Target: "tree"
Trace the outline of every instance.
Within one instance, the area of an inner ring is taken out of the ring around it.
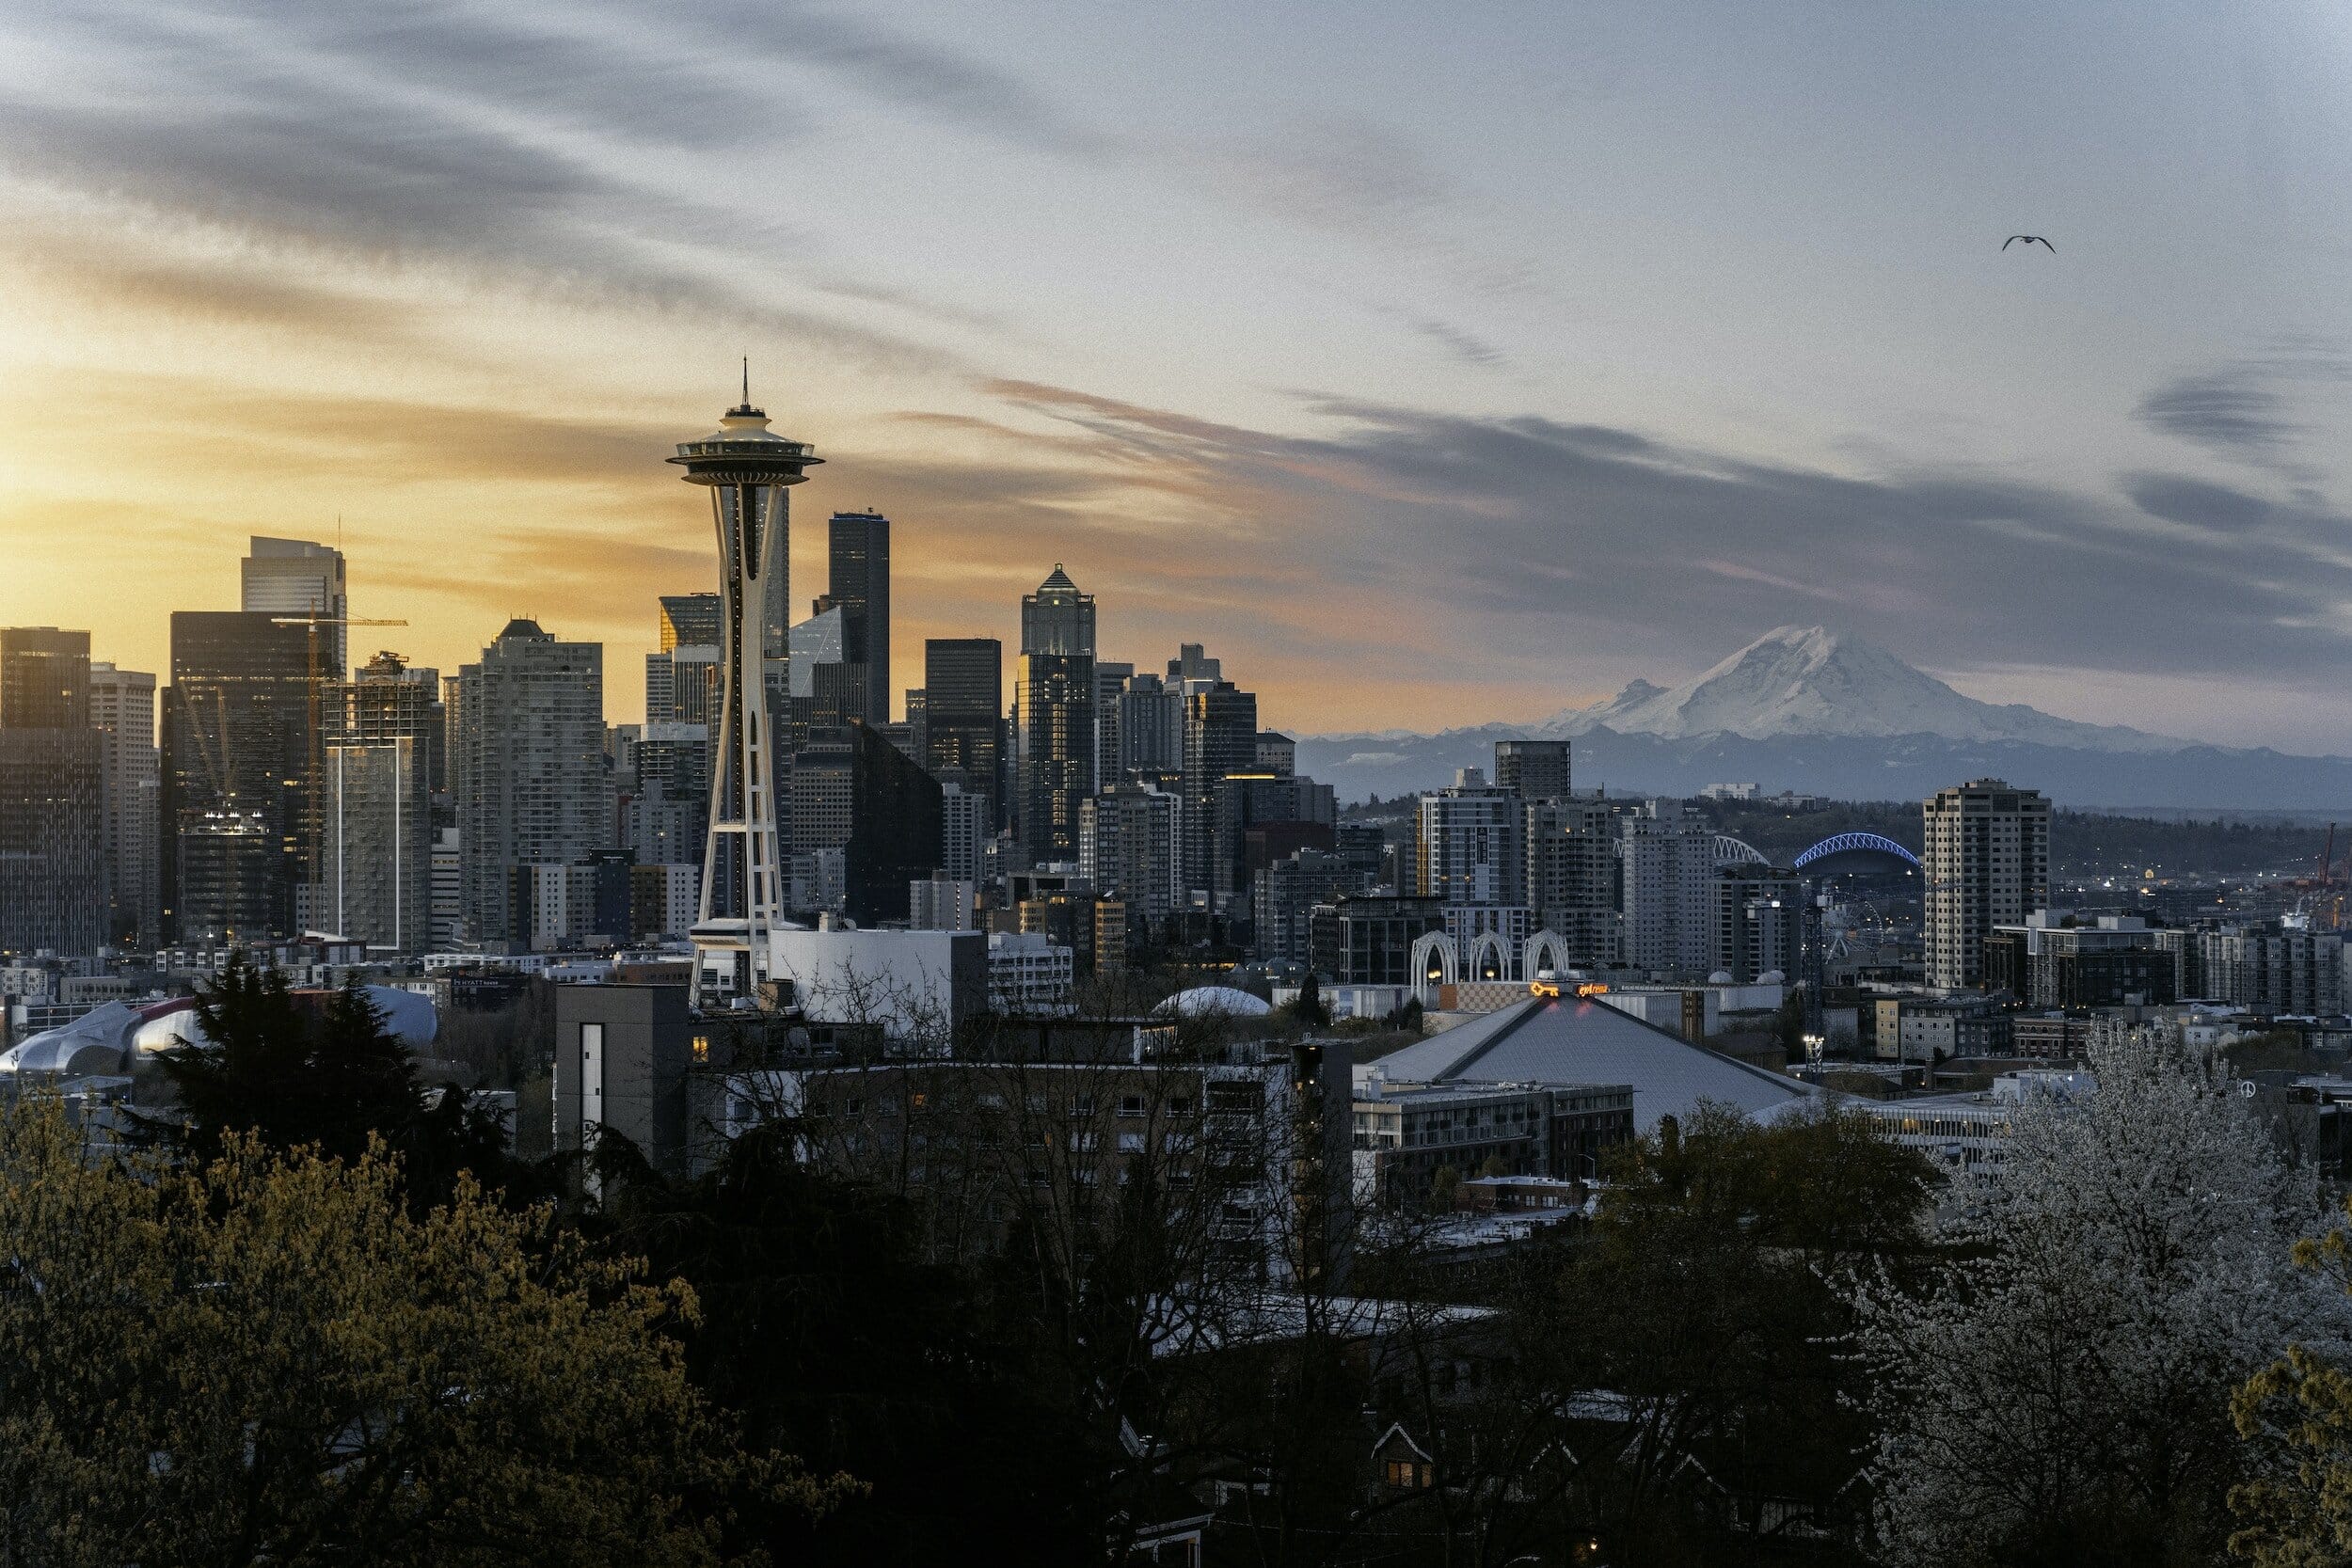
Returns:
[[[2232,1551],[2266,1568],[2293,1568],[2342,1561],[2352,1544],[2352,1378],[2339,1343],[2329,1352],[2296,1344],[2241,1386],[2231,1402],[2236,1432],[2247,1441],[2255,1474],[2233,1490],[2229,1502],[2243,1526],[2231,1539]],[[2299,1240],[2292,1253],[2297,1266],[2312,1272],[2339,1293],[2352,1292],[2352,1236],[2340,1225],[2320,1238]],[[2352,1198],[2345,1199],[2344,1215],[2352,1220]]]
[[[2010,1119],[2003,1166],[1965,1183],[1938,1216],[1947,1260],[1917,1287],[1877,1276],[1854,1286],[1861,1358],[1876,1373],[1882,1425],[1872,1462],[1885,1554],[1898,1564],[2210,1562],[2223,1546],[2229,1486],[2245,1472],[2229,1418],[2229,1391],[2290,1342],[2335,1317],[2324,1291],[2291,1268],[2290,1243],[2318,1219],[2314,1183],[2287,1166],[2223,1077],[2165,1032],[2103,1027],[2086,1049],[2097,1089],[2074,1101],[2038,1093],[2020,1101]]]
[[[213,1563],[507,1565],[561,1560],[587,1564],[703,1564],[733,1560],[726,1524],[739,1502],[780,1500],[813,1513],[847,1494],[849,1482],[814,1483],[788,1460],[745,1453],[689,1383],[675,1332],[696,1320],[690,1289],[651,1284],[632,1263],[596,1259],[544,1209],[511,1212],[460,1180],[449,1203],[419,1216],[402,1202],[397,1172],[378,1147],[353,1163],[268,1150],[251,1134],[227,1133],[216,1157],[173,1168],[148,1155],[121,1161],[87,1148],[54,1101],[27,1101],[0,1115],[0,1233],[9,1238],[0,1290],[0,1560],[11,1564]]]
[[[1759,1127],[1733,1108],[1705,1103],[1612,1154],[1597,1212],[1586,1236],[1569,1246],[1528,1252],[1503,1292],[1518,1408],[1545,1412],[1538,1427],[1489,1427],[1485,1449],[1574,1463],[1503,1481],[1524,1493],[1548,1528],[1520,1520],[1519,1550],[1565,1534],[1606,1540],[1613,1560],[1669,1564],[1725,1561],[1725,1546],[1703,1489],[1710,1484],[1807,1505],[1833,1529],[1868,1433],[1857,1369],[1837,1351],[1853,1320],[1828,1279],[1882,1259],[1899,1275],[1919,1243],[1934,1172],[1918,1154],[1892,1144],[1882,1126],[1861,1113],[1824,1104]]]
[[[196,1015],[206,1043],[184,1043],[162,1053],[160,1064],[183,1115],[145,1123],[148,1132],[177,1144],[202,1159],[217,1156],[232,1135],[244,1135],[279,1151],[309,1145],[344,1162],[358,1161],[378,1138],[399,1158],[416,1201],[445,1200],[462,1170],[497,1181],[507,1175],[502,1128],[494,1113],[470,1109],[454,1090],[427,1091],[405,1045],[389,1032],[382,1012],[355,979],[330,996],[317,1020],[304,1016],[278,970],[254,967],[240,951],[198,998]]]
[[[1299,992],[1290,1009],[1294,1018],[1302,1024],[1312,1027],[1328,1025],[1331,1021],[1328,1009],[1321,999],[1319,976],[1311,967],[1303,976]]]

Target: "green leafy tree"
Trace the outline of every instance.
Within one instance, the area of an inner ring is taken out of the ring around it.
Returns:
[[[641,1265],[595,1256],[543,1208],[517,1212],[488,1202],[469,1180],[423,1215],[404,1203],[397,1170],[379,1147],[346,1164],[306,1149],[281,1155],[246,1133],[225,1133],[217,1155],[167,1166],[150,1154],[121,1161],[87,1148],[54,1101],[26,1101],[0,1117],[0,1560],[9,1564],[246,1563],[486,1568],[542,1563],[697,1565],[744,1560],[729,1525],[742,1504],[821,1513],[853,1489],[846,1481],[816,1483],[792,1461],[745,1450],[690,1383],[677,1334],[698,1320],[691,1289],[650,1282]]]

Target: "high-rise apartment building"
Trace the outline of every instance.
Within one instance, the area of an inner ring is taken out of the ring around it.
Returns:
[[[942,872],[949,879],[975,884],[981,879],[983,848],[993,836],[990,797],[967,790],[953,783],[942,784]]]
[[[1620,961],[1620,881],[1623,871],[1617,813],[1605,800],[1565,798],[1524,800],[1525,844],[1525,897],[1533,910],[1535,927],[1556,933],[1567,945],[1570,963],[1580,967],[1602,967]]]
[[[828,601],[844,613],[845,659],[855,671],[847,705],[848,714],[878,728],[891,720],[890,555],[891,520],[876,512],[835,512],[829,520]]]
[[[68,956],[92,955],[106,941],[109,905],[104,738],[92,724],[87,632],[42,628],[0,628],[0,953],[27,954],[45,948]]]
[[[156,722],[157,679],[152,673],[122,670],[109,662],[94,661],[89,666],[90,720],[103,737],[105,766],[104,841],[112,902],[111,935],[151,948],[160,942],[161,765]]]
[[[1524,825],[1519,799],[1486,783],[1481,768],[1460,768],[1455,785],[1420,798],[1417,818],[1417,893],[1446,905],[1524,905]]]
[[[1304,963],[1311,962],[1311,918],[1317,908],[1335,908],[1341,896],[1363,895],[1370,883],[1359,863],[1336,853],[1303,848],[1259,870],[1252,888],[1256,950],[1266,958]]]
[[[934,775],[987,800],[991,836],[1006,820],[1004,736],[1003,647],[996,638],[929,639],[925,647],[926,767]]]
[[[1692,975],[1708,974],[1713,947],[1715,834],[1705,823],[1684,816],[1679,800],[1654,800],[1619,819],[1621,864],[1621,950],[1625,962],[1647,971]]]
[[[322,628],[279,623],[264,612],[177,611],[171,616],[171,680],[162,694],[162,927],[167,940],[197,946],[232,944],[296,934],[296,892],[309,879],[316,847],[319,725],[323,697],[313,638]]]
[[[1076,861],[1079,849],[1079,807],[1095,790],[1095,601],[1079,591],[1058,562],[1037,591],[1022,599],[1023,637],[1016,696],[1021,732],[1021,795],[1019,816],[1022,843],[1035,862]]]
[[[1765,974],[1777,972],[1785,981],[1793,982],[1801,976],[1807,911],[1804,884],[1797,871],[1751,862],[1719,865],[1713,885],[1714,928],[1708,962],[1710,973],[1728,973],[1736,984],[1750,984]]]
[[[245,612],[266,615],[313,617],[322,623],[338,622],[348,615],[344,558],[339,550],[313,542],[252,536],[247,556],[241,562],[241,608]],[[348,667],[346,626],[322,624],[318,629],[323,678],[340,680]]]
[[[613,836],[611,780],[604,762],[601,643],[560,641],[530,619],[510,621],[478,662],[459,669],[458,745],[450,764],[464,856],[466,922],[480,941],[524,940],[529,932],[514,907],[515,867],[583,863]]]
[[[1925,837],[1925,979],[1930,989],[1947,992],[1980,987],[1985,979],[1984,944],[1995,926],[2018,925],[2047,902],[2050,810],[2048,800],[2037,791],[2014,788],[2000,779],[1981,779],[1941,791],[1923,804]]]
[[[1129,918],[1163,919],[1180,907],[1184,890],[1180,873],[1180,799],[1138,784],[1110,784],[1082,804],[1079,861],[1080,873],[1101,895],[1118,897],[1125,904]]]
[[[1565,800],[1571,795],[1571,744],[1567,739],[1501,739],[1494,743],[1495,784],[1499,787],[1528,801]]]

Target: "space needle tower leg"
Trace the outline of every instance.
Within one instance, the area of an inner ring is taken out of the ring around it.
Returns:
[[[671,462],[685,468],[684,480],[709,489],[719,551],[722,607],[721,692],[712,732],[710,807],[697,918],[691,933],[696,955],[689,1000],[699,1008],[721,993],[749,997],[768,976],[770,934],[781,922],[787,873],[779,854],[774,737],[770,735],[763,611],[771,579],[788,575],[788,486],[803,482],[804,469],[820,462],[809,445],[774,435],[764,411],[750,404],[747,379],[744,401],[723,416],[717,433],[677,446]]]

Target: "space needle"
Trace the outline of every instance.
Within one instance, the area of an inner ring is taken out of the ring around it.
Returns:
[[[696,955],[690,1001],[699,1006],[711,990],[747,998],[768,975],[770,933],[782,924],[787,875],[779,851],[774,741],[767,702],[767,655],[762,619],[771,579],[780,591],[788,579],[788,486],[803,482],[805,469],[821,462],[810,445],[772,434],[765,412],[750,404],[746,366],[743,402],[722,416],[718,432],[678,446],[670,462],[683,467],[685,482],[709,488],[719,550],[722,622],[720,708],[711,734],[711,798],[697,920],[690,934]],[[788,594],[778,592],[773,602],[788,603]]]

